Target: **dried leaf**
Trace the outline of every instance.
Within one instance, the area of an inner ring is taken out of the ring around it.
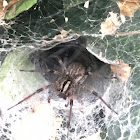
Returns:
[[[112,65],[110,66],[113,73],[123,82],[124,82],[129,78],[131,70],[131,66],[130,68],[129,65],[123,62],[123,60],[118,60],[119,64],[115,65]]]
[[[140,0],[122,0],[120,1],[127,2],[139,2]]]
[[[6,5],[5,2],[6,1],[0,0],[0,25],[1,23],[1,26],[4,21],[3,20],[5,15],[5,11],[4,10]]]
[[[65,36],[67,36],[69,32],[73,31],[70,29],[67,31],[63,29],[60,29],[60,34],[56,35],[53,39],[54,40],[58,40],[56,41],[61,40],[63,40]]]
[[[119,30],[120,25],[122,24],[118,19],[117,13],[109,12],[110,15],[111,16],[106,19],[105,18],[105,22],[102,22],[101,25],[101,29],[100,30],[103,36],[110,34],[114,34],[115,33],[118,28]]]
[[[13,6],[13,14],[15,11],[15,7],[16,5],[15,4],[19,1],[21,0],[11,0],[8,4],[6,0],[0,0],[0,23],[1,23],[5,22],[3,20],[7,11],[8,8],[12,6]]]
[[[64,36],[68,34],[68,33],[72,31],[70,28],[68,31],[62,29],[60,32],[62,36]]]
[[[139,2],[140,0],[122,0],[115,2],[117,3],[119,8],[120,8],[120,14],[124,15],[125,16],[134,17],[134,14],[136,10],[140,7]]]

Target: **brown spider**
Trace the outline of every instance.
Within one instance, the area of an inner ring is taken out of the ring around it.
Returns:
[[[71,117],[72,112],[73,100],[73,95],[76,94],[77,88],[81,88],[80,87],[93,94],[99,98],[107,107],[115,113],[118,114],[118,113],[111,108],[110,105],[109,105],[103,100],[99,94],[86,86],[82,84],[83,78],[85,81],[86,70],[84,66],[78,62],[74,62],[71,64],[66,68],[65,64],[59,58],[59,63],[62,67],[62,72],[56,71],[57,70],[52,70],[53,73],[59,76],[60,76],[57,81],[44,87],[37,90],[33,93],[22,100],[13,106],[7,109],[9,110],[14,107],[26,100],[34,95],[43,91],[49,88],[55,88],[59,96],[65,99],[66,99],[67,97],[69,102],[64,106],[66,106],[70,105],[69,116],[69,118],[67,124],[68,131],[69,133],[69,129]],[[21,70],[19,71],[32,72],[48,72],[51,70]],[[50,100],[51,99],[48,99],[48,103]]]

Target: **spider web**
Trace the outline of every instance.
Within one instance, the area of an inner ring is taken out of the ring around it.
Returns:
[[[59,70],[61,69],[57,61],[49,58],[50,56],[57,55],[64,59],[64,57],[69,57],[68,62],[70,63],[76,59],[81,59],[83,64],[86,60],[86,66],[93,65],[92,70],[104,76],[111,75],[109,68],[109,64],[115,63],[115,60],[121,59],[126,63],[131,65],[132,69],[130,77],[126,83],[122,83],[117,80],[114,81],[105,79],[102,77],[88,77],[84,84],[88,85],[91,88],[100,93],[105,101],[110,104],[113,109],[119,113],[119,115],[114,114],[99,100],[87,93],[80,91],[81,99],[78,94],[75,98],[69,138],[74,140],[81,139],[91,139],[100,135],[101,139],[108,140],[133,140],[140,139],[140,121],[139,110],[140,106],[139,102],[140,98],[139,84],[140,80],[139,74],[140,70],[140,51],[139,46],[140,34],[116,37],[114,36],[106,36],[102,39],[100,36],[100,26],[101,24],[111,11],[119,13],[119,9],[115,1],[105,0],[107,1],[90,0],[87,9],[85,5],[86,0],[62,0],[58,1],[54,0],[42,0],[29,10],[21,14],[12,20],[13,24],[6,23],[6,24],[0,27],[0,60],[1,64],[0,79],[1,100],[0,105],[2,110],[0,131],[1,135],[1,139],[7,139],[8,136],[12,140],[19,139],[16,132],[19,129],[12,126],[19,124],[21,118],[24,118],[29,110],[34,104],[38,104],[40,103],[39,99],[47,100],[49,90],[42,92],[45,94],[38,95],[41,97],[34,97],[29,101],[24,103],[18,107],[8,112],[6,109],[23,98],[23,97],[48,84],[51,80],[54,81],[57,79],[55,75],[50,74],[42,75],[39,73],[21,73],[19,69],[30,69],[41,68],[45,69],[49,67],[53,69],[57,68]],[[66,139],[66,135],[67,131],[66,126],[66,122],[68,119],[68,108],[65,108],[66,101],[56,97],[54,96],[51,102],[55,113],[50,114],[62,118],[61,125],[56,135],[57,139]],[[119,32],[126,32],[139,30],[140,26],[139,16],[140,14],[140,10],[138,9],[132,21],[126,16],[126,22],[120,27]],[[47,138],[46,133],[38,130],[38,133]],[[99,60],[93,59],[95,55]],[[100,60],[107,63],[103,65]],[[21,109],[25,104],[27,108]],[[70,48],[74,48],[72,53]],[[37,132],[34,129],[33,132]]]

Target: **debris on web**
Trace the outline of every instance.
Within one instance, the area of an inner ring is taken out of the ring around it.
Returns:
[[[77,95],[74,99],[74,103],[71,122],[69,139],[75,140],[80,139],[93,139],[95,134],[95,140],[98,137],[104,140],[121,139],[140,139],[139,131],[140,125],[139,121],[140,115],[139,105],[140,97],[140,90],[139,86],[140,80],[140,50],[139,46],[140,38],[140,17],[139,0],[120,0],[114,1],[98,0],[37,0],[1,0],[0,3],[0,110],[0,139],[6,139],[15,140],[15,133],[19,130],[14,128],[25,118],[31,116],[34,118],[38,115],[38,119],[33,119],[34,124],[39,123],[39,113],[41,116],[53,115],[53,113],[58,116],[58,125],[56,134],[52,134],[57,140],[66,139],[68,114],[69,108],[65,108],[66,101],[58,97],[54,90],[47,90],[38,95],[33,97],[29,100],[24,102],[12,110],[7,111],[6,109],[40,88],[57,80],[58,77],[50,71],[46,73],[32,72],[24,72],[19,70],[33,70],[42,68],[47,69],[51,68],[55,70],[61,71],[59,64],[54,58],[54,56],[60,56],[66,65],[71,64],[75,59],[85,65],[86,68],[90,67],[92,75],[85,75],[88,77],[84,84],[99,94],[113,109],[117,111],[118,115],[114,115],[103,103],[94,96],[79,90]],[[43,101],[47,102],[49,94],[53,95],[50,105],[53,109],[48,111],[44,106],[34,107],[34,104],[40,105]],[[114,80],[104,77],[111,77],[113,73],[119,80]],[[45,127],[38,133],[45,132]],[[34,128],[32,132],[36,132],[35,127]],[[51,120],[51,125],[53,125]]]
[[[115,65],[111,64],[111,66],[110,66],[113,73],[123,82],[127,81],[130,76],[131,72],[131,67],[127,64],[122,61],[124,60],[118,60],[118,63],[120,63]]]

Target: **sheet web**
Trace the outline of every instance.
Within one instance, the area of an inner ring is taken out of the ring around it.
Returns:
[[[59,70],[61,69],[56,61],[50,60],[49,65],[45,57],[49,58],[50,54],[55,55],[62,55],[63,60],[67,51],[62,50],[69,50],[71,47],[80,49],[84,47],[90,52],[82,54],[83,51],[74,51],[76,55],[70,54],[76,59],[81,57],[80,53],[85,56],[89,66],[101,64],[86,57],[91,55],[93,55],[103,62],[108,63],[92,69],[95,70],[102,75],[109,75],[113,74],[109,70],[109,64],[115,64],[117,59],[122,59],[125,63],[130,64],[132,69],[130,77],[126,83],[122,83],[118,80],[114,80],[114,81],[102,78],[92,77],[88,77],[85,83],[87,85],[101,94],[103,99],[111,105],[114,110],[118,112],[118,115],[114,114],[99,100],[87,93],[81,91],[82,97],[77,96],[74,103],[69,139],[93,139],[93,137],[100,139],[111,140],[133,140],[140,139],[139,106],[140,95],[139,86],[140,79],[139,74],[140,61],[139,54],[140,56],[139,42],[140,38],[139,34],[122,36],[115,37],[115,35],[102,37],[100,30],[101,28],[101,24],[106,18],[110,16],[109,12],[120,13],[119,9],[115,1],[91,1],[81,0],[67,0],[57,1],[53,0],[49,1],[42,0],[29,10],[21,14],[10,22],[8,22],[0,27],[0,40],[1,42],[0,47],[1,75],[0,88],[3,94],[1,96],[1,108],[2,112],[1,119],[2,124],[0,129],[1,139],[8,139],[8,137],[12,140],[19,139],[19,136],[14,137],[14,133],[17,129],[12,126],[19,124],[19,118],[24,118],[32,106],[40,103],[39,99],[42,98],[44,103],[47,99],[48,95],[48,90],[28,101],[8,112],[6,109],[21,99],[22,97],[34,92],[34,91],[39,88],[49,83],[47,77],[54,80],[57,78],[54,75],[50,74],[43,76],[39,73],[21,73],[19,69],[34,69],[40,67],[40,54],[36,52],[44,52],[48,49],[49,53],[41,58],[42,62],[41,67],[45,68],[57,66]],[[66,139],[67,130],[66,125],[68,118],[68,114],[69,108],[65,108],[66,101],[54,96],[50,104],[52,105],[55,113],[50,115],[60,118],[61,126],[56,135],[57,139]],[[139,30],[140,24],[139,18],[140,10],[138,9],[132,19],[126,16],[125,23],[120,26],[117,32],[127,32]],[[76,40],[81,36],[83,36],[82,40]],[[60,48],[58,49],[54,49],[57,44]],[[68,59],[69,63],[75,59]],[[42,128],[43,137],[45,133]],[[51,65],[56,63],[56,65]]]

